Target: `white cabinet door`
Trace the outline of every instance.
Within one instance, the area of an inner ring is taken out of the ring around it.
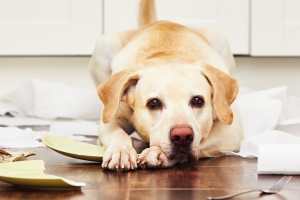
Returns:
[[[249,0],[156,0],[156,4],[157,16],[159,20],[169,20],[189,26],[198,27],[209,27],[218,28],[225,32],[230,42],[232,50],[234,54],[249,54],[249,9]],[[104,0],[104,33],[108,33],[130,29],[137,27],[138,6],[139,0]]]
[[[251,56],[300,56],[300,0],[252,0],[251,9]]]
[[[19,0],[0,0],[0,55],[82,55],[91,54],[96,40],[102,32],[102,0]]]

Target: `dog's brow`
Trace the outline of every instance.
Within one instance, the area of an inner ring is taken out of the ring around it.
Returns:
[[[147,95],[147,99],[154,98],[158,98],[160,96],[158,92],[152,92]]]
[[[192,96],[204,96],[203,92],[200,90],[192,90],[191,93]]]

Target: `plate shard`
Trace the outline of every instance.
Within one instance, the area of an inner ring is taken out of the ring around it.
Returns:
[[[43,160],[30,160],[32,161],[27,161],[13,162],[0,164],[0,180],[8,183],[24,187],[31,187],[42,189],[50,189],[48,188],[62,189],[79,188],[87,185],[82,182],[76,182],[71,180],[56,176],[44,173],[45,168]]]
[[[72,140],[64,136],[60,137],[57,137],[49,135],[43,135],[42,138],[43,143],[48,147],[57,152],[66,156],[79,159],[91,161],[102,162],[102,159],[105,151],[105,147],[77,141]]]

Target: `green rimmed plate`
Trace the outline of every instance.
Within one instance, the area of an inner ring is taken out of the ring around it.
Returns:
[[[101,162],[105,151],[105,148],[100,146],[86,143],[82,142],[75,141],[63,136],[64,137],[58,137],[47,135],[43,135],[42,138],[43,143],[50,148],[55,151],[59,153],[70,157],[84,160]]]
[[[79,188],[87,185],[81,182],[77,182],[56,176],[47,174],[43,172],[45,169],[43,160],[34,160],[30,161],[24,161],[12,162],[0,164],[0,180],[8,183],[24,187],[43,188],[43,189],[47,188],[64,189]]]

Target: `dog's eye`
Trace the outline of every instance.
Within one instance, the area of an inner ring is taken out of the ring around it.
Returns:
[[[196,96],[191,99],[190,103],[192,107],[201,108],[204,104],[204,99],[203,98],[199,96]]]
[[[154,98],[156,99],[152,99],[147,103],[147,107],[151,110],[157,110],[162,108],[162,102],[158,99]]]

